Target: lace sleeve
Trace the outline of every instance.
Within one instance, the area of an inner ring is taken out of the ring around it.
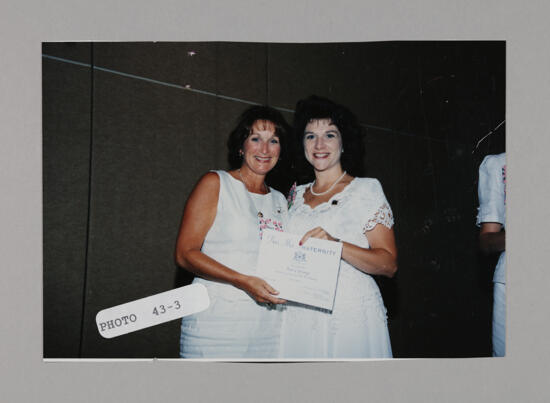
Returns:
[[[379,181],[375,179],[371,180],[367,189],[365,189],[365,194],[366,198],[364,201],[366,209],[365,210],[365,215],[362,221],[362,233],[373,230],[377,224],[381,224],[388,228],[392,228],[394,224],[394,217],[390,206],[385,196],[381,185]]]
[[[370,219],[368,219],[366,223],[363,227],[363,233],[372,230],[378,224],[382,224],[388,228],[392,228],[394,223],[393,215],[392,211],[387,202],[384,202],[378,209]]]

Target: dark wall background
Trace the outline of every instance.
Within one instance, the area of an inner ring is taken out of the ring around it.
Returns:
[[[477,169],[484,154],[504,152],[504,124],[472,152],[477,141],[505,119],[505,42],[398,42],[307,44],[208,43],[43,43],[43,144],[44,272],[43,276],[44,348],[45,358],[96,357],[177,357],[179,345],[179,320],[112,339],[102,339],[97,330],[94,317],[99,310],[187,284],[192,278],[173,263],[173,250],[184,203],[196,180],[208,169],[227,168],[225,142],[238,114],[251,103],[265,103],[281,109],[290,122],[296,100],[312,94],[324,95],[351,108],[359,117],[367,132],[365,162],[368,176],[379,178],[396,217],[395,229],[399,251],[399,271],[395,279],[378,279],[389,313],[389,325],[395,357],[450,357],[489,356],[493,260],[482,257],[477,251]]]

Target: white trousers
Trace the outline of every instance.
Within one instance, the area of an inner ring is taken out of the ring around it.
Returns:
[[[506,285],[502,283],[494,283],[493,302],[492,336],[493,356],[497,357],[501,357],[505,356],[505,335],[506,313]]]

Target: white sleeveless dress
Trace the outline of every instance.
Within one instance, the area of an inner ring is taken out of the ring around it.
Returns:
[[[192,283],[200,283],[206,286],[210,300],[210,307],[202,312],[183,318],[181,327],[180,354],[181,358],[276,358],[278,354],[281,324],[281,306],[273,308],[265,304],[259,304],[243,291],[231,285],[203,279],[197,276]],[[220,179],[220,189],[216,216],[213,224],[206,236],[201,251],[210,257],[230,268],[241,273],[254,275],[260,243],[260,233],[264,227],[283,231],[287,221],[287,201],[281,193],[271,188],[270,193],[263,195],[248,192],[244,184],[224,171],[215,171]],[[263,218],[258,218],[258,211],[263,212]]]
[[[280,357],[289,359],[330,358],[392,358],[392,353],[387,323],[386,310],[378,286],[372,277],[341,260],[334,306],[332,312],[294,303],[287,303],[283,316]],[[302,185],[297,188],[295,201],[289,212],[288,232],[302,235],[310,229],[320,226],[333,236],[342,240],[365,248],[369,247],[368,232],[378,224],[391,228],[393,224],[392,212],[378,180],[369,178],[355,178],[341,192],[333,196],[329,201],[312,208],[304,203],[303,195],[309,185]]]

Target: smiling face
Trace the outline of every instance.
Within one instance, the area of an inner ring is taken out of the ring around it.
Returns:
[[[265,175],[277,164],[281,150],[280,140],[275,132],[275,126],[272,122],[263,120],[257,120],[253,124],[249,135],[244,142],[242,147],[243,157],[243,167],[245,166],[258,175]]]
[[[308,161],[316,171],[327,171],[336,168],[341,169],[340,163],[340,159],[342,147],[342,137],[337,127],[328,119],[321,119],[319,120],[313,120],[306,125],[304,132],[303,140],[305,156]]]

